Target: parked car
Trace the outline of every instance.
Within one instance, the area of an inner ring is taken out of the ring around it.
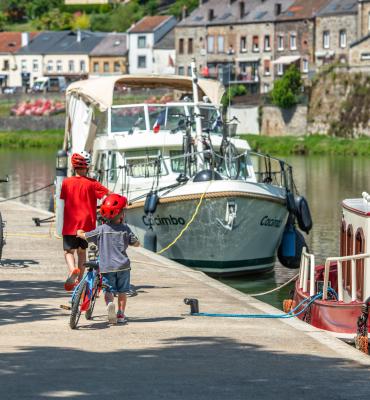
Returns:
[[[38,78],[33,84],[31,90],[33,92],[58,92],[65,91],[66,89],[66,81],[64,77],[41,77],[43,78]]]
[[[21,88],[15,87],[5,87],[1,89],[4,94],[14,94],[19,91],[20,91]]]

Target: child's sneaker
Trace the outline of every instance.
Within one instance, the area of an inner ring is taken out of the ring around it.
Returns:
[[[128,322],[127,318],[124,314],[123,312],[118,312],[117,315],[117,323],[124,324],[126,324]]]
[[[109,302],[107,306],[108,322],[112,324],[113,324],[117,323],[117,319],[115,309],[115,305],[113,302]]]
[[[76,285],[80,271],[78,268],[75,268],[72,272],[68,277],[65,282],[64,287],[66,291],[72,291]]]

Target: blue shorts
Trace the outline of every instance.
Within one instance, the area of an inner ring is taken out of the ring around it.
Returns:
[[[129,292],[130,288],[130,270],[123,270],[123,271],[104,273],[102,273],[102,283],[110,288],[104,288],[104,292],[115,293],[124,293]]]

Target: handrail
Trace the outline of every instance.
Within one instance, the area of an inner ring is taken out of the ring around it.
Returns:
[[[345,256],[332,257],[328,257],[325,262],[324,273],[324,279],[322,291],[323,295],[321,299],[326,300],[327,296],[329,280],[330,265],[334,262],[337,262],[338,286],[338,301],[344,301],[343,271],[343,262],[351,261],[351,301],[356,301],[357,297],[357,283],[356,270],[357,266],[355,261],[357,260],[370,258],[370,253],[360,253],[362,254],[357,254]],[[301,259],[299,278],[299,288],[306,292],[308,288],[308,274],[310,277],[310,296],[315,295],[315,281],[314,277],[315,273],[315,260],[314,255],[306,252],[306,248],[303,248]]]

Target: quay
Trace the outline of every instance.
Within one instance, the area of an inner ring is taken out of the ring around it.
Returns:
[[[140,248],[130,250],[132,265],[132,283],[137,287],[138,295],[128,299],[129,324],[124,326],[108,325],[102,297],[97,301],[93,319],[88,322],[82,314],[78,328],[72,331],[68,326],[69,312],[60,308],[60,304],[68,304],[69,297],[62,286],[67,272],[64,262],[61,240],[55,237],[50,222],[35,226],[32,217],[46,218],[49,213],[15,202],[1,202],[0,210],[6,222],[7,239],[0,268],[0,400],[15,399],[170,399],[292,399],[365,399],[370,391],[370,357],[361,353],[345,343],[296,319],[242,319],[195,317],[189,315],[189,307],[182,302],[185,297],[197,297],[200,303],[200,311],[209,312],[265,314],[282,313],[273,307],[224,285],[200,272],[194,271]]]

